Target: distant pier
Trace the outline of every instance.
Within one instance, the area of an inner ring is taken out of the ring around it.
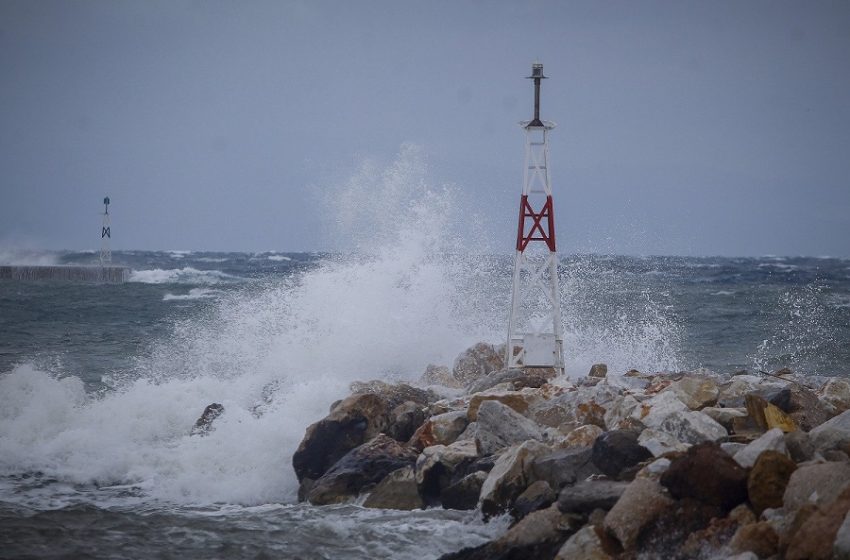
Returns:
[[[130,271],[128,267],[110,265],[106,266],[90,265],[91,266],[75,265],[34,266],[24,265],[0,265],[0,280],[37,281],[56,281],[79,282],[110,283],[123,283],[129,279]]]

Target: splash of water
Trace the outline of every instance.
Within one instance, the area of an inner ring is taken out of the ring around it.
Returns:
[[[290,461],[307,425],[325,415],[329,404],[347,393],[350,381],[377,378],[416,380],[429,363],[450,365],[459,351],[482,339],[500,343],[505,335],[512,263],[507,255],[475,256],[468,245],[460,246],[458,232],[465,229],[469,218],[456,204],[452,187],[431,185],[419,150],[405,145],[397,159],[384,170],[367,163],[330,197],[337,205],[338,226],[357,252],[325,259],[312,269],[281,280],[225,293],[200,316],[175,323],[169,339],[152,343],[149,353],[138,357],[132,374],[112,381],[113,391],[86,395],[77,381],[54,378],[25,365],[0,379],[0,472],[34,471],[77,484],[133,487],[133,496],[173,503],[223,502],[249,504],[294,500],[297,485]],[[645,295],[639,305],[619,309],[615,300],[602,306],[594,301],[612,290],[615,281],[581,260],[562,271],[568,354],[576,374],[595,361],[608,361],[615,369],[668,367],[672,361],[675,330],[657,302]],[[209,437],[189,437],[189,430],[205,406],[215,401],[226,408]],[[601,308],[611,320],[597,318]],[[158,281],[160,275],[151,273],[147,281]]]

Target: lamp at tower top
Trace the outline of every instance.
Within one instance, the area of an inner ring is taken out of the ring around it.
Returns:
[[[105,208],[105,213],[108,213],[108,206],[110,203],[110,199],[107,195],[107,197],[105,197],[103,201]]]
[[[543,64],[538,62],[532,63],[532,75],[526,78],[534,80],[535,93],[534,102],[534,118],[525,125],[526,128],[533,127],[542,127],[546,126],[540,118],[540,92],[541,80],[548,78],[543,75]]]

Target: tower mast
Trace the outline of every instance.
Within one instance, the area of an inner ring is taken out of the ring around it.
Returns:
[[[108,196],[103,199],[104,206],[104,210],[102,224],[102,243],[100,253],[100,259],[101,265],[111,264],[111,250],[110,246],[111,234],[111,223],[110,216],[108,212],[108,208],[110,201]]]
[[[542,63],[533,63],[531,77],[534,84],[534,119],[520,123],[526,134],[524,179],[520,205],[516,249],[513,274],[511,310],[505,362],[510,367],[552,368],[557,375],[564,373],[563,342],[558,275],[553,202],[548,163],[549,155],[549,132],[556,127],[554,123],[540,119],[540,86],[544,76]]]

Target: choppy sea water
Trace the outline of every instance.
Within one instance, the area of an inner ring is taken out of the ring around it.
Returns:
[[[355,505],[315,508],[294,504],[297,486],[290,459],[307,425],[323,416],[331,402],[345,395],[350,381],[367,379],[416,380],[429,363],[450,365],[455,355],[479,339],[499,343],[504,339],[511,266],[510,256],[469,256],[412,252],[363,255],[206,253],[172,252],[116,252],[113,260],[134,270],[126,284],[85,284],[5,281],[0,284],[0,557],[166,557],[429,558],[483,542],[505,530],[505,521],[483,524],[473,513],[436,510],[409,513],[366,510]],[[703,367],[720,371],[789,368],[809,374],[850,375],[850,260],[823,258],[643,258],[587,255],[562,258],[560,270],[569,375],[583,375],[593,362],[608,362],[610,372],[678,370]],[[208,438],[190,437],[188,432],[205,405],[221,401],[227,409]],[[74,265],[95,261],[94,253],[40,253],[38,260]]]

